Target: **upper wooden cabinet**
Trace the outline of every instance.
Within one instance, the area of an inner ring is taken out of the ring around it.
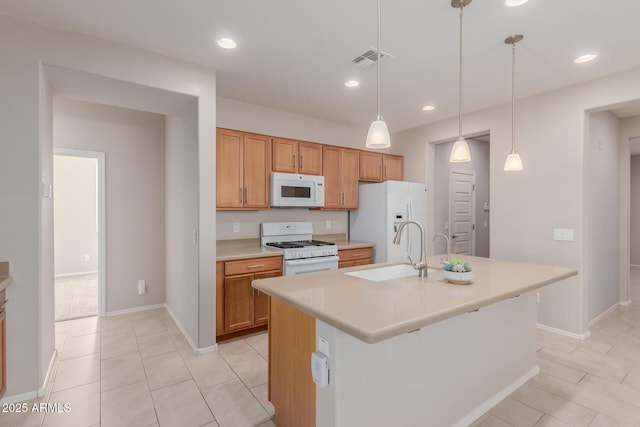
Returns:
[[[404,157],[400,156],[387,154],[383,154],[383,180],[389,180],[404,181]]]
[[[272,138],[272,170],[276,172],[293,173],[316,175],[322,175],[322,145],[318,144],[281,138]]]
[[[325,204],[324,209],[357,209],[358,203],[359,150],[348,149],[331,146],[323,146],[323,174],[325,178]]]
[[[221,210],[249,210],[268,209],[270,205],[269,200],[269,181],[271,150],[269,137],[260,135],[224,129],[217,129],[217,178],[216,182],[217,192],[217,208]]]
[[[359,181],[379,182],[389,180],[398,180],[400,181],[404,179],[404,158],[401,156],[364,151],[360,151]]]

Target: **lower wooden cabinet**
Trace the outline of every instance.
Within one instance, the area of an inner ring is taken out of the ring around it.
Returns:
[[[268,323],[268,309],[269,297],[251,287],[252,280],[281,276],[282,257],[269,257],[223,262],[218,262],[216,266],[216,296],[217,300],[216,307],[217,311],[216,318],[216,334],[218,340],[241,335],[243,331],[252,332],[258,327],[265,327]]]
[[[364,265],[373,264],[373,247],[365,247],[367,248],[349,249],[338,250],[339,262],[339,268],[344,268]]]
[[[0,400],[5,393],[7,384],[6,379],[6,309],[6,304],[5,306],[6,298],[6,290],[3,290],[0,294]]]

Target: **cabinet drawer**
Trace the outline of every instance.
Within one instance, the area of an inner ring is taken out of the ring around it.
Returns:
[[[373,259],[373,248],[369,247],[370,248],[348,249],[338,251],[338,255],[340,258],[340,262],[347,261],[353,261],[363,259]]]
[[[274,270],[281,270],[282,266],[282,256],[276,256],[274,257],[267,257],[243,260],[225,262],[225,270],[224,272],[225,276],[229,276],[241,274],[252,273]]]

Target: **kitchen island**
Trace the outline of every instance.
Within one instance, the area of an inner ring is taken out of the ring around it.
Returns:
[[[465,256],[474,268],[474,282],[469,285],[453,285],[446,283],[440,270],[430,272],[426,279],[415,275],[387,279],[391,263],[254,281],[252,286],[270,296],[269,377],[270,400],[275,406],[275,422],[278,427],[297,426],[436,426],[467,425],[537,373],[536,348],[536,302],[534,290],[577,274],[576,270],[557,267]],[[320,336],[327,342],[330,371],[329,385],[318,389],[311,380],[310,355],[317,350]],[[432,257],[427,261],[438,266],[439,257]],[[353,276],[367,270],[368,278]]]

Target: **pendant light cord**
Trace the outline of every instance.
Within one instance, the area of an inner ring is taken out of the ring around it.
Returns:
[[[463,16],[464,4],[460,1],[460,13],[459,18],[460,22],[459,35],[460,39],[459,42],[460,46],[459,53],[459,139],[462,139],[462,95],[463,75],[462,77],[463,69]]]
[[[381,79],[381,63],[380,65],[381,53],[380,49],[381,43],[381,0],[378,0],[377,5],[378,5],[377,18],[377,116],[376,120],[382,120],[381,116],[380,101],[381,97],[380,93]]]
[[[516,53],[516,47],[515,42],[512,45],[512,149],[511,153],[515,153],[515,69],[516,63],[515,59]]]

